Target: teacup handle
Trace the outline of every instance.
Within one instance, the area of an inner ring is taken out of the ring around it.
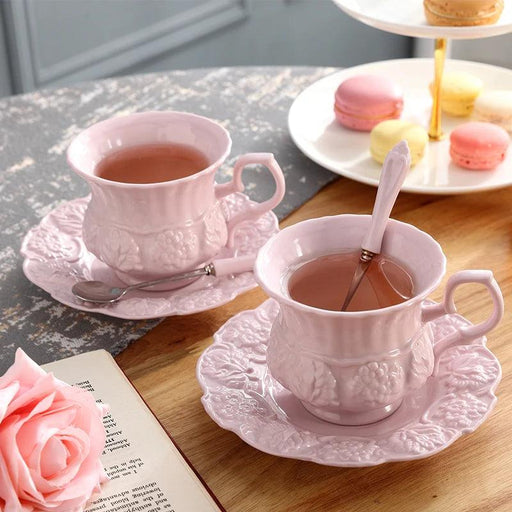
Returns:
[[[494,307],[493,311],[488,319],[476,325],[466,326],[459,327],[455,332],[438,341],[434,347],[434,353],[436,361],[443,351],[450,346],[464,343],[468,341],[482,336],[494,328],[500,321],[504,312],[504,301],[500,288],[493,276],[492,272],[488,270],[466,270],[458,272],[450,277],[447,283],[442,303],[433,305],[426,305],[422,306],[422,321],[427,322],[445,314],[453,314],[457,312],[454,300],[455,289],[461,284],[474,283],[479,283],[484,285],[489,291]]]
[[[272,153],[249,153],[239,157],[233,169],[233,178],[230,182],[222,184],[216,184],[215,189],[215,194],[218,199],[235,192],[241,192],[245,189],[242,180],[242,172],[247,165],[254,164],[261,164],[268,168],[274,178],[276,185],[276,189],[274,195],[269,199],[261,203],[251,203],[250,208],[234,215],[228,222],[228,237],[227,246],[232,248],[234,240],[234,234],[238,225],[245,220],[256,219],[279,204],[283,197],[285,192],[285,181],[283,173]]]

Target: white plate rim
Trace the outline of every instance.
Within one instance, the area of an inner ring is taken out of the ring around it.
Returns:
[[[388,32],[411,37],[432,38],[469,39],[484,38],[506,34],[512,31],[512,9],[506,1],[502,14],[496,23],[488,25],[468,26],[459,27],[451,26],[442,26],[409,24],[398,22],[391,22],[378,17],[370,15],[367,11],[358,10],[353,0],[332,0],[336,6],[348,15],[361,22],[369,26]],[[404,1],[402,0],[397,0],[397,4]],[[423,2],[421,2],[421,9],[423,9]]]

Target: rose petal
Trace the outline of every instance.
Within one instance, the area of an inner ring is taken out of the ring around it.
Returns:
[[[25,389],[21,388],[20,389],[17,395],[9,405],[6,415],[27,412],[22,409],[33,407],[37,407],[38,412],[42,412],[44,405],[40,403],[48,396],[52,395],[52,401],[55,394],[55,377],[51,374],[46,374],[35,382],[34,387]],[[51,405],[51,402],[49,403],[45,401],[44,404],[48,409]]]
[[[35,486],[25,462],[18,449],[16,442],[16,434],[23,423],[18,416],[14,415],[6,419],[0,426],[0,457],[5,461],[5,465],[11,481],[15,483],[15,489],[20,500],[30,498],[28,499],[42,500],[43,496]]]
[[[101,481],[101,464],[98,460],[94,460],[90,460],[84,461],[77,475],[69,485],[46,496],[46,503],[53,502],[61,502],[75,499],[86,496],[88,500]]]
[[[48,410],[36,416],[32,414],[24,421],[17,435],[17,442],[20,452],[29,465],[29,466],[34,467],[39,457],[40,452],[51,436],[72,424],[76,414],[76,407],[72,404],[64,404],[60,403],[59,406],[53,402],[54,409]],[[33,412],[38,408],[34,408]]]
[[[11,402],[18,391],[20,387],[19,382],[13,382],[3,389],[0,389],[0,424],[6,416],[8,407]]]
[[[47,480],[57,473],[66,468],[69,452],[66,446],[59,437],[53,436],[47,442],[41,452],[40,463],[40,475]]]
[[[47,373],[31,359],[28,357],[22,349],[18,348],[15,355],[15,361],[11,367],[7,371],[4,375],[0,377],[0,390],[11,384],[12,382],[19,381],[22,387],[32,387],[36,381]]]
[[[4,512],[20,512],[21,505],[16,493],[15,488],[13,484],[6,466],[6,464],[2,456],[0,454],[0,498],[5,501],[5,507],[1,510]]]
[[[104,405],[96,403],[91,393],[70,386],[43,371],[23,351],[17,350],[15,362],[4,376],[0,378],[0,512],[32,512],[36,510],[51,512],[81,512],[92,494],[99,491],[101,483],[108,479],[99,458],[104,448],[106,435],[102,419],[107,410]]]
[[[88,436],[80,430],[71,427],[54,437],[66,446],[65,447],[68,453],[64,467],[57,473],[53,474],[48,477],[43,476],[42,468],[45,463],[43,459],[45,454],[41,453],[41,463],[37,470],[32,472],[33,479],[38,489],[45,493],[52,493],[70,485],[75,478],[79,471],[81,466],[88,455],[90,445]]]

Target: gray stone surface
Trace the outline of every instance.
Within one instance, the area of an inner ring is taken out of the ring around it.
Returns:
[[[60,304],[24,277],[19,249],[25,233],[60,203],[88,194],[88,185],[70,171],[66,162],[65,152],[70,140],[83,129],[96,122],[113,116],[148,110],[175,110],[192,112],[210,117],[220,122],[230,131],[233,141],[233,149],[230,157],[219,173],[218,181],[227,181],[237,155],[256,151],[273,152],[286,175],[287,191],[285,198],[275,211],[281,220],[337,176],[323,169],[305,157],[292,142],[287,127],[288,110],[294,98],[310,84],[335,70],[331,68],[243,67],[190,70],[132,76],[87,83],[69,88],[41,91],[0,100],[0,312],[0,373],[11,364],[16,347],[21,347],[40,364],[85,351],[104,348],[115,354],[156,325],[158,321],[128,321],[97,314],[84,313]],[[246,192],[252,199],[261,200],[272,194],[272,180],[266,172],[245,172]]]

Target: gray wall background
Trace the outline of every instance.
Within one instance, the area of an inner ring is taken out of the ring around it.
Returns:
[[[306,65],[351,66],[371,61],[412,56],[412,43],[410,39],[375,30],[348,17],[329,0],[0,0],[0,94],[18,93],[122,74],[226,65]]]
[[[0,96],[118,75],[200,67],[244,65],[320,65],[344,67],[385,59],[432,55],[433,41],[411,39],[386,33],[369,27],[347,16],[329,0],[0,0]],[[512,34],[503,36],[467,41],[455,41],[450,45],[451,57],[490,63],[512,69]]]

